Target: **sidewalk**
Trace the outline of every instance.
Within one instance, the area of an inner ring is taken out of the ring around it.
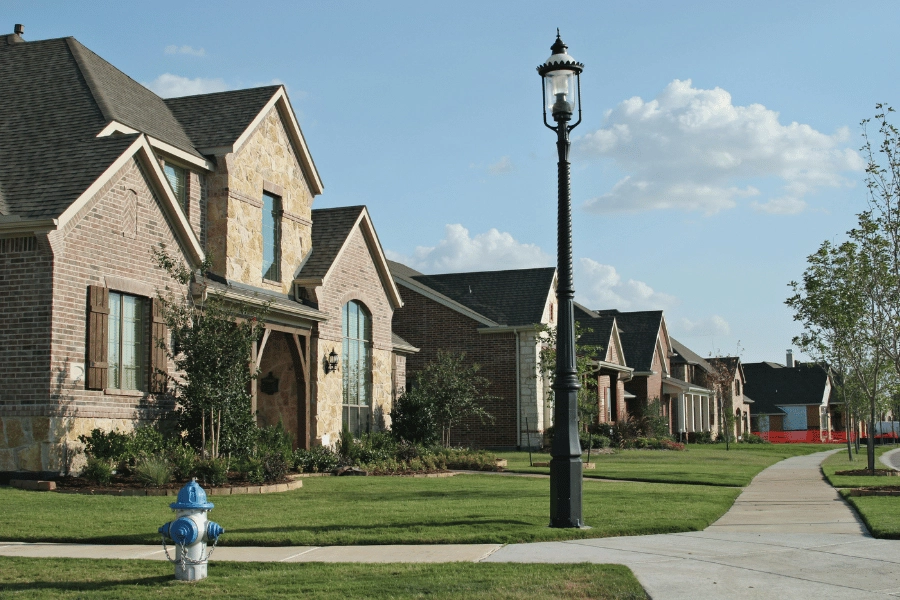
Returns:
[[[759,474],[722,518],[702,532],[509,545],[394,546],[217,548],[212,561],[352,562],[437,562],[468,561],[538,563],[616,563],[630,566],[653,600],[700,599],[792,599],[900,598],[900,541],[876,540],[870,537],[851,509],[823,479],[818,465],[831,451],[784,460]],[[0,546],[0,555],[58,557],[164,559],[161,546],[110,546],[8,543]]]

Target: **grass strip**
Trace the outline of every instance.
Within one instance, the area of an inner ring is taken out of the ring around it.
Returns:
[[[413,564],[242,563],[212,562],[209,567],[209,578],[193,584],[173,580],[173,567],[167,563],[150,561],[63,559],[0,558],[0,593],[4,598],[57,599],[167,598],[186,595],[224,599],[269,599],[275,597],[309,598],[326,600],[352,598],[421,598],[440,599],[453,598],[527,600],[557,598],[646,599],[647,595],[628,568],[620,565],[475,563]]]
[[[727,511],[740,491],[736,489],[708,486],[605,482],[591,482],[583,487],[583,519],[592,529],[549,529],[549,479],[490,475],[460,475],[449,478],[346,477],[307,478],[302,489],[276,494],[211,497],[216,506],[209,516],[226,529],[221,545],[248,546],[473,543],[510,543],[665,533],[702,530]],[[159,542],[157,527],[172,519],[171,498],[94,496],[25,491],[0,487],[0,539],[7,541],[142,544]]]
[[[850,496],[849,490],[842,490],[841,494],[856,510],[863,520],[869,530],[874,537],[884,539],[900,539],[900,497],[880,496]]]
[[[885,476],[851,476],[835,475],[836,471],[867,469],[867,458],[864,445],[858,454],[853,450],[853,460],[848,460],[846,447],[842,447],[841,451],[827,458],[822,464],[822,470],[825,477],[832,486],[838,488],[857,488],[861,487],[872,488],[891,486],[900,486],[900,476],[891,477]],[[891,446],[876,446],[876,469],[888,469],[878,458],[884,453],[898,447],[891,444]]]
[[[591,462],[596,465],[596,469],[583,471],[586,477],[648,482],[688,484],[711,486],[745,487],[760,471],[786,458],[834,449],[835,445],[813,444],[741,444],[731,444],[730,450],[726,450],[724,444],[690,444],[685,451],[641,450],[622,450],[612,454],[591,454]],[[508,470],[515,472],[549,474],[549,467],[530,467],[527,452],[504,452],[497,455],[508,460]],[[534,462],[549,462],[550,454],[532,453]]]

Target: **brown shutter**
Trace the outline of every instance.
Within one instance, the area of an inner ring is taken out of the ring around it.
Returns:
[[[88,344],[86,389],[105,389],[108,384],[108,328],[109,306],[109,291],[106,287],[93,285],[88,287],[88,313],[87,336]]]
[[[162,393],[166,391],[167,383],[167,373],[168,359],[165,345],[168,337],[167,327],[162,314],[162,302],[157,298],[152,298],[151,303],[151,336],[150,359],[150,393]],[[159,345],[162,340],[163,346]]]

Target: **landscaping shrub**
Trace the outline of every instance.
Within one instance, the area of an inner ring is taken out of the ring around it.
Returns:
[[[329,472],[341,465],[340,456],[328,447],[324,446],[315,446],[308,450],[300,448],[293,453],[293,463],[296,470],[300,472],[309,473]]]
[[[209,485],[222,485],[226,483],[228,479],[228,460],[224,458],[210,458],[201,460],[197,462],[196,471],[197,476],[201,483]]]
[[[127,459],[129,452],[129,434],[123,433],[116,430],[105,432],[99,429],[93,429],[90,435],[81,435],[77,438],[85,445],[85,453],[89,460],[93,458],[101,461],[106,461],[108,465],[113,464],[117,465]]]
[[[168,452],[169,459],[174,469],[174,476],[183,481],[188,480],[196,474],[196,467],[198,458],[195,450],[191,446],[176,442],[171,445]]]
[[[391,411],[391,432],[395,439],[413,444],[433,445],[440,441],[440,432],[434,412],[432,404],[421,395],[409,390],[396,400]]]
[[[134,467],[133,472],[136,479],[146,487],[152,487],[159,488],[169,483],[172,479],[174,469],[172,465],[166,457],[162,455],[151,455],[138,460]]]
[[[688,434],[689,442],[693,443],[702,444],[712,444],[714,441],[711,432],[693,432]]]
[[[111,480],[113,472],[112,466],[108,460],[89,456],[85,467],[82,472],[81,476],[100,485],[108,485]]]
[[[583,431],[579,433],[581,449],[586,451],[589,447],[593,449],[600,449],[609,447],[611,442],[608,437],[600,434],[584,432]]]
[[[745,443],[756,444],[763,444],[768,442],[764,440],[760,437],[754,434],[750,433],[744,433],[741,440]]]
[[[244,457],[246,469],[245,474],[248,479],[255,483],[267,483],[283,480],[294,464],[291,436],[283,427],[283,423],[279,421],[277,425],[260,428],[256,431],[256,439],[253,445],[253,450]]]

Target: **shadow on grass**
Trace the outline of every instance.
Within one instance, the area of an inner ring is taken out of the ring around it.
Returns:
[[[156,586],[165,584],[173,580],[173,575],[169,575],[120,580],[80,582],[35,581],[18,583],[0,583],[0,592],[8,593],[17,592],[35,592],[40,590],[73,591],[89,592],[94,591],[113,590],[120,587],[141,586]]]
[[[229,532],[235,534],[268,533],[304,532],[315,533],[325,533],[335,531],[366,531],[381,530],[391,527],[385,524],[365,525],[337,525],[311,526],[301,526],[254,528],[231,528]],[[535,525],[531,522],[507,519],[475,519],[471,520],[444,521],[432,523],[423,522],[414,524],[408,524],[408,526],[418,528],[442,528],[450,526],[471,526],[509,525],[531,527]]]

